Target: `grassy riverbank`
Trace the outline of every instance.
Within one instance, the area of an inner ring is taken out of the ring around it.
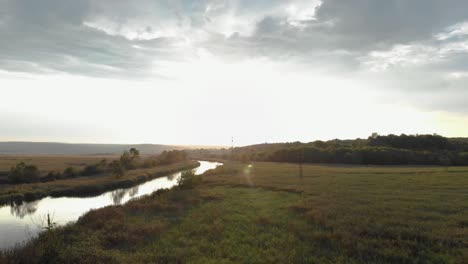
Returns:
[[[42,179],[51,172],[62,172],[67,168],[72,167],[77,171],[82,171],[86,166],[97,163],[103,160],[110,162],[119,158],[119,155],[0,155],[0,185],[8,182],[8,175],[13,167],[17,165],[18,163],[23,162],[27,164],[37,166],[40,170],[40,179]]]
[[[5,253],[1,260],[17,263],[23,261],[29,262],[51,260],[61,263],[288,263],[466,263],[468,259],[468,183],[467,168],[397,167],[338,166],[305,165],[302,179],[298,175],[298,167],[292,164],[258,163],[250,165],[237,163],[226,165],[204,175],[202,183],[192,189],[175,189],[171,191],[160,192],[122,206],[111,206],[88,213],[75,224],[47,232],[21,249]]]
[[[98,162],[104,159],[110,161],[114,160],[119,158],[119,155],[0,155],[0,173],[8,173],[12,167],[22,161],[29,164],[33,164],[41,168],[42,173],[46,174],[51,171],[62,171],[68,167],[74,167],[78,170],[83,169],[87,165],[93,164]]]
[[[20,184],[10,185],[5,184],[0,186],[0,204],[15,201],[29,201],[48,196],[58,197],[61,196],[86,196],[99,194],[106,191],[118,188],[123,188],[130,187],[143,182],[165,175],[182,170],[191,169],[196,167],[200,164],[195,161],[185,161],[169,165],[159,166],[153,168],[132,170],[127,172],[124,176],[118,179],[109,173],[101,175],[85,176],[75,178],[39,183]]]

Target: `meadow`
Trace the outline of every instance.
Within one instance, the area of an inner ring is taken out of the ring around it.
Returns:
[[[409,167],[304,165],[302,178],[297,165],[281,163],[228,163],[204,174],[200,183],[191,188],[178,188],[168,191],[159,191],[150,196],[118,206],[112,206],[90,212],[82,217],[74,224],[59,228],[53,228],[23,247],[3,253],[1,261],[15,263],[48,262],[53,263],[309,263],[468,263],[468,167]]]

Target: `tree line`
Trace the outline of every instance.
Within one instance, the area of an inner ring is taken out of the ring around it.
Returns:
[[[190,153],[195,156],[203,156],[209,158],[231,159],[241,161],[303,162],[308,163],[333,163],[367,165],[428,165],[455,166],[468,165],[468,139],[460,138],[451,139],[436,135],[389,135],[383,136],[374,133],[366,139],[343,140],[317,141],[306,143],[297,142],[255,145],[231,149],[213,150],[195,150]]]
[[[34,165],[21,162],[12,167],[8,175],[8,182],[15,184],[20,183],[43,182],[82,176],[92,176],[107,173],[111,173],[117,178],[124,176],[127,171],[142,168],[150,168],[162,165],[166,165],[184,161],[187,160],[187,154],[183,151],[179,150],[165,151],[158,155],[149,157],[143,160],[140,158],[140,153],[137,149],[133,148],[123,152],[121,156],[116,160],[109,162],[105,159],[95,163],[87,165],[81,170],[75,167],[68,167],[61,172],[57,171],[50,171],[44,176],[42,176],[40,169]]]

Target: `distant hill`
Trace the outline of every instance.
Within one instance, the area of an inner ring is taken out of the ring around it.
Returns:
[[[19,154],[34,155],[38,154],[57,155],[87,155],[110,154],[115,154],[120,153],[133,147],[138,149],[141,154],[158,154],[166,150],[183,149],[190,147],[164,145],[152,144],[136,144],[132,145],[128,144],[78,144],[58,143],[36,142],[0,142],[0,154],[6,154],[10,155]]]
[[[371,165],[415,165],[468,166],[468,138],[447,138],[436,134],[418,135],[389,135],[383,136],[376,134],[366,139],[342,140],[317,141],[305,143],[298,142],[263,144],[240,147],[220,149],[201,149],[189,151],[192,157],[218,159],[230,159],[242,161],[261,161],[284,162],[329,163]]]

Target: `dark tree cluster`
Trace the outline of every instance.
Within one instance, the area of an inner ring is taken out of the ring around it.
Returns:
[[[40,176],[40,172],[38,168],[36,166],[32,165],[28,165],[23,162],[19,162],[16,166],[12,167],[10,172],[8,178],[11,183],[21,183],[34,182],[39,180]]]
[[[454,165],[468,165],[468,156],[464,153],[459,153],[447,151],[434,152],[428,151],[417,151],[385,147],[362,147],[358,148],[346,147],[327,149],[323,149],[311,147],[305,147],[303,148],[291,148],[279,150],[274,152],[267,157],[266,161],[285,162],[296,162],[301,161],[309,163],[332,163],[355,164],[368,165],[372,164],[377,165],[439,165],[443,166]]]
[[[382,136],[374,134],[367,139],[344,140],[316,141],[308,143],[302,143],[298,142],[255,145],[231,149],[211,150],[202,149],[191,151],[190,154],[195,157],[230,159],[241,161],[263,161],[286,162],[325,163],[335,163],[369,165],[431,165],[452,166],[468,165],[468,139],[451,139],[436,135],[394,135]]]
[[[140,153],[137,149],[133,148],[132,148],[128,151],[124,151],[124,153],[120,156],[119,160],[114,160],[110,165],[113,175],[119,178],[123,176],[124,176],[125,172],[128,170],[136,169],[139,165],[140,157]]]
[[[451,143],[448,138],[443,137],[438,135],[407,135],[403,134],[399,136],[393,134],[386,136],[377,136],[369,138],[369,146],[379,146],[396,148],[401,149],[424,150],[436,151],[441,150],[453,150],[456,148],[455,144]]]

